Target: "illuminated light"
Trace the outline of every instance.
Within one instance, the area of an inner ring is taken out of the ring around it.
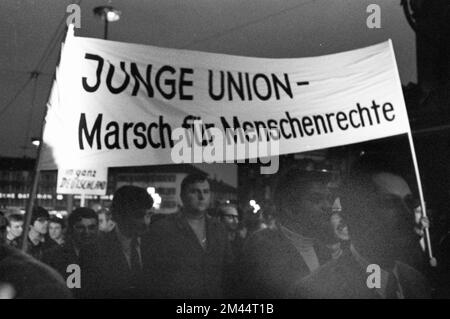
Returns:
[[[60,213],[56,213],[56,217],[57,217],[61,219],[63,218],[62,214]]]
[[[321,169],[321,172],[325,172],[325,173],[329,171],[326,169]]]
[[[119,20],[120,19],[121,11],[119,11],[110,6],[101,6],[94,8],[94,14],[109,22],[115,22]]]
[[[153,187],[148,187],[147,190],[148,194],[152,197],[153,201],[153,206],[155,209],[159,209],[162,202],[162,200],[161,196],[157,193],[156,194],[156,189]]]
[[[226,200],[226,203],[229,204],[230,202],[230,200]]]
[[[249,202],[250,206],[254,207],[256,205],[256,201],[254,200],[250,200]]]
[[[262,208],[257,204],[256,204],[252,207],[254,208],[253,213],[255,214]]]
[[[63,195],[59,194],[57,196],[57,200],[63,200]]]
[[[153,197],[154,194],[156,194],[156,189],[153,187],[148,187],[147,190],[148,194],[149,194]]]
[[[113,11],[108,11],[106,15],[106,20],[107,18],[108,22],[114,22],[119,20],[120,18],[120,13],[122,12],[115,10],[111,10]]]
[[[31,142],[33,145],[38,147],[40,144],[40,139],[38,138],[32,138]]]

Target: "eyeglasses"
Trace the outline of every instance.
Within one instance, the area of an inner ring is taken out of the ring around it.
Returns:
[[[36,220],[41,223],[43,223],[48,222],[48,218],[44,217],[38,217]]]
[[[239,219],[239,217],[237,215],[225,214],[221,216],[226,217],[237,219]]]
[[[83,231],[96,231],[98,227],[96,226],[98,225],[91,225],[87,226],[79,225],[75,225],[74,228],[75,230],[80,232]]]

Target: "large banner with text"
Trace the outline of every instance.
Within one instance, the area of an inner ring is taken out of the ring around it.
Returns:
[[[62,50],[60,63],[48,105],[41,156],[41,169],[100,166],[111,167],[178,163],[182,148],[195,140],[185,139],[182,130],[201,134],[200,147],[216,148],[213,154],[221,154],[217,162],[233,161],[254,156],[246,153],[227,151],[227,147],[243,141],[249,144],[275,142],[277,147],[270,150],[270,156],[307,151],[365,141],[409,132],[410,128],[391,41],[356,50],[323,56],[291,59],[272,59],[247,57],[172,49],[78,37],[69,34]],[[185,162],[206,162],[202,156],[184,156]],[[218,138],[222,131],[224,139]]]

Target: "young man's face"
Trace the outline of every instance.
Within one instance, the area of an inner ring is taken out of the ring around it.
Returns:
[[[56,240],[60,239],[62,235],[62,228],[61,224],[52,222],[50,222],[49,225],[49,235],[51,239]]]
[[[186,210],[191,214],[197,215],[201,215],[205,213],[208,209],[210,204],[210,187],[209,182],[205,180],[187,185],[182,196],[183,205]]]
[[[73,226],[73,238],[77,244],[81,245],[85,245],[92,244],[97,239],[98,229],[97,220],[93,218],[83,218]]]
[[[17,238],[21,236],[23,231],[23,221],[11,221],[10,224],[10,226],[7,226],[7,231],[10,237]]]
[[[40,217],[36,219],[32,226],[36,232],[42,235],[43,235],[47,234],[48,230],[48,218],[44,217]]]

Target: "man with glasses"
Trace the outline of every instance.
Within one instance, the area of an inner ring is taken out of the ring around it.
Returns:
[[[225,203],[220,205],[217,209],[217,215],[220,219],[221,223],[225,226],[228,234],[228,239],[230,243],[233,254],[234,258],[235,257],[239,256],[242,248],[244,238],[240,232],[240,225],[239,214],[237,209],[235,205],[229,203]]]
[[[370,166],[354,170],[342,187],[342,213],[348,226],[351,245],[341,256],[320,267],[315,273],[299,281],[295,297],[306,298],[333,298],[380,299],[427,298],[431,296],[431,290],[425,277],[412,266],[415,262],[420,262],[421,254],[417,236],[414,231],[414,212],[408,204],[411,193],[409,186],[403,178],[397,175]]]
[[[274,228],[262,230],[251,235],[245,243],[241,261],[242,269],[243,297],[250,298],[287,298],[296,280],[301,278],[318,269],[321,264],[330,258],[330,254],[325,246],[318,241],[321,232],[329,228],[330,218],[332,211],[333,198],[328,187],[329,178],[327,174],[315,171],[307,171],[295,168],[287,171],[281,178],[278,183],[275,194],[275,198],[277,209],[275,216],[276,222]]]

